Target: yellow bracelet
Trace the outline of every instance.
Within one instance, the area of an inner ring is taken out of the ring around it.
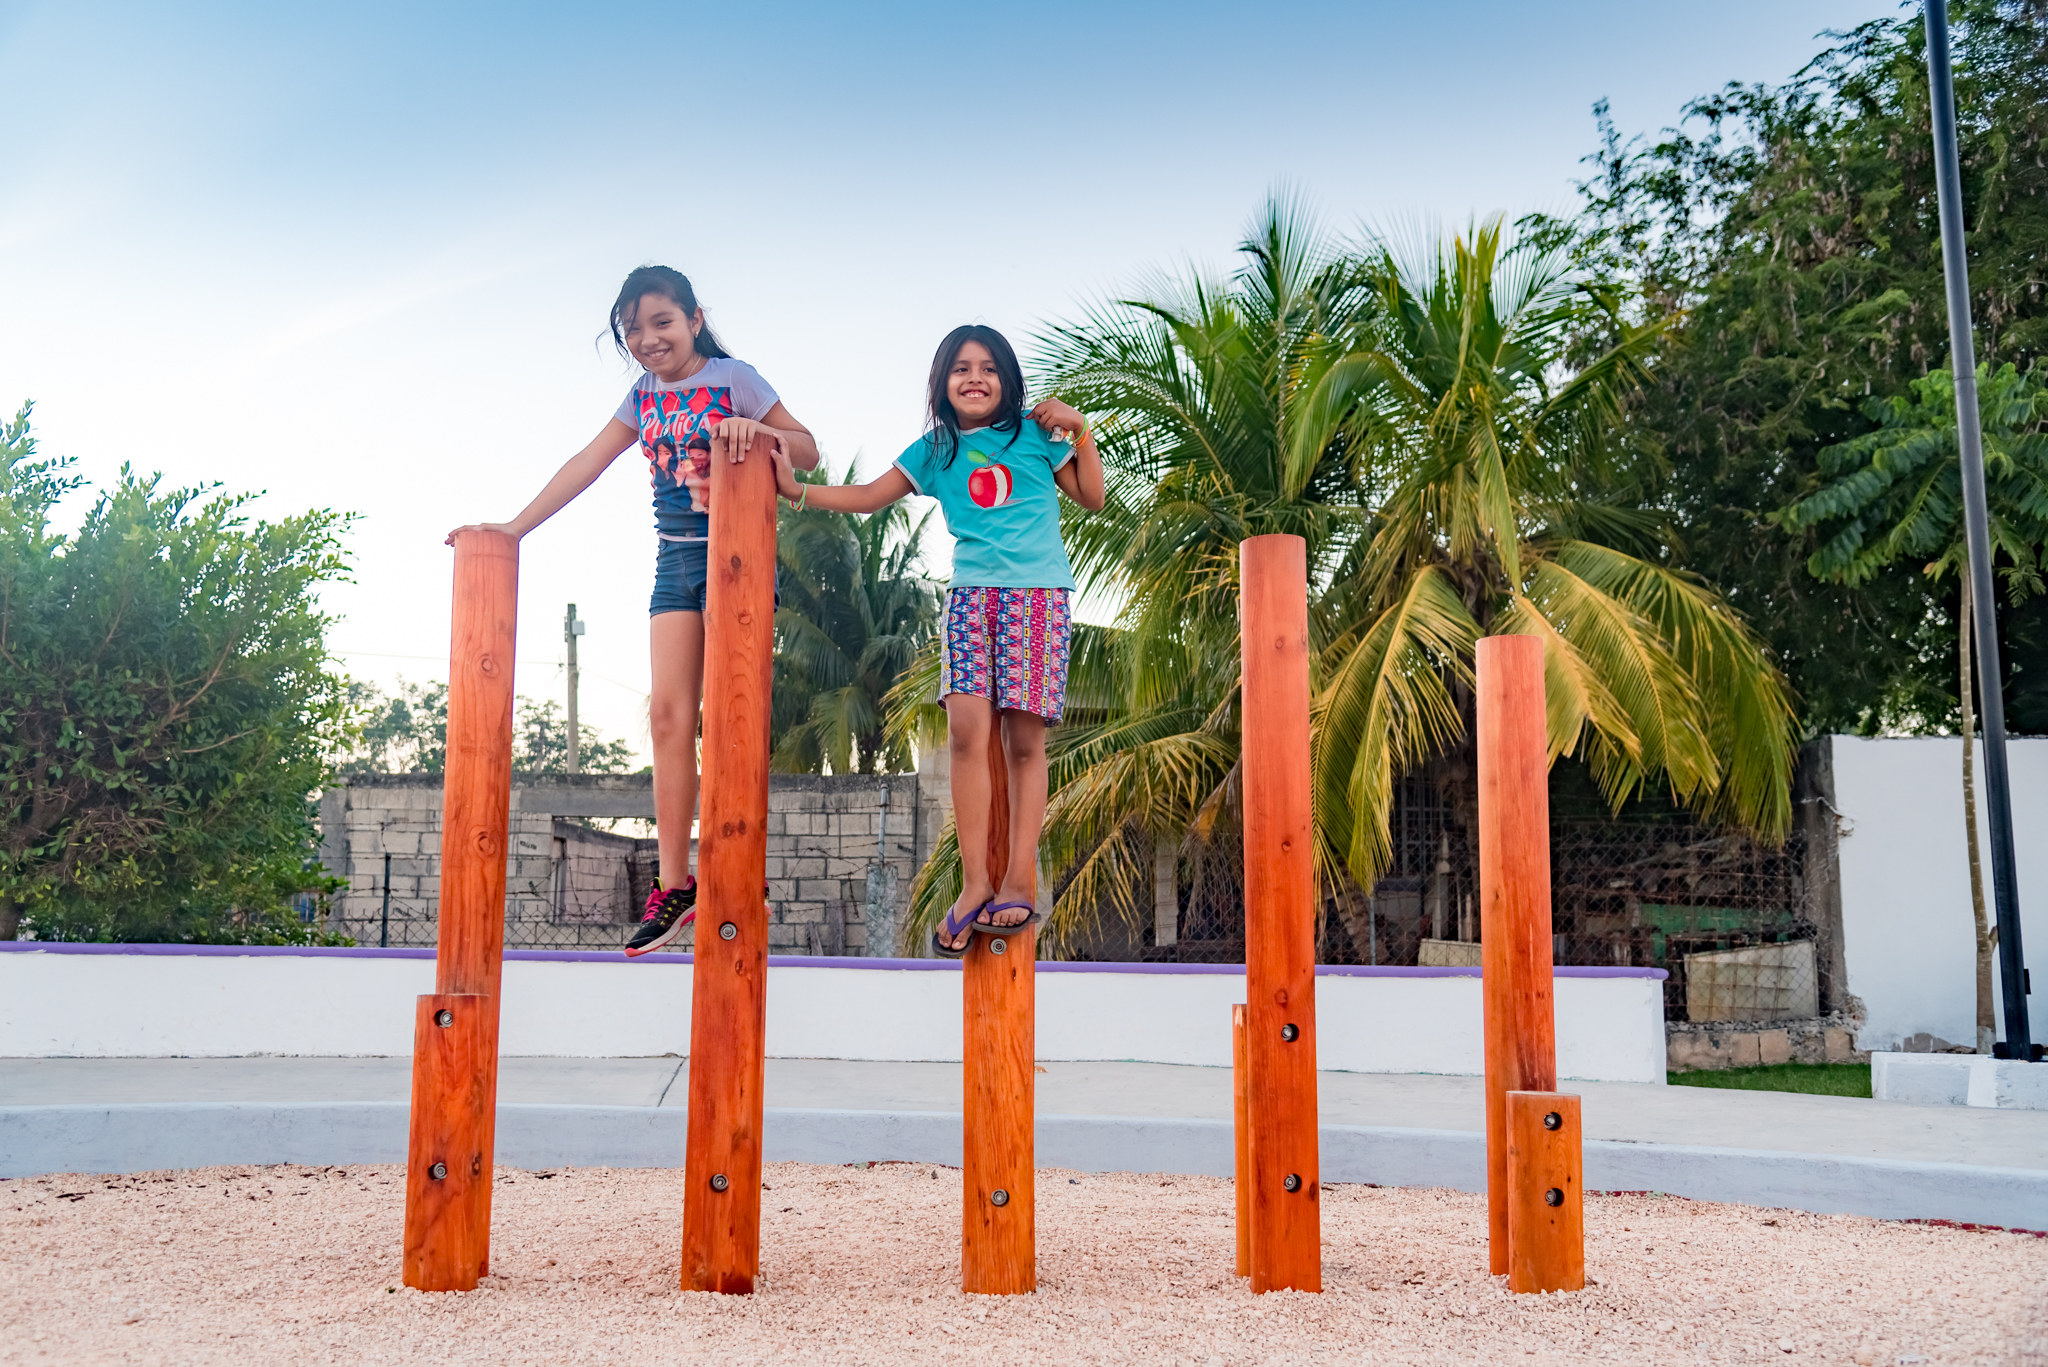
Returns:
[[[807,506],[808,484],[800,485],[800,496],[798,502],[798,511],[804,511]]]

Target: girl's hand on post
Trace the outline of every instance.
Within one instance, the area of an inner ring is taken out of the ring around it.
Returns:
[[[757,436],[765,435],[771,438],[777,454],[785,452],[782,434],[756,420],[736,416],[724,419],[712,430],[711,439],[715,449],[721,449],[731,463],[741,463]]]
[[[1029,416],[1041,426],[1055,441],[1076,438],[1086,427],[1086,418],[1079,410],[1058,400],[1046,399],[1035,405]]]
[[[799,498],[801,488],[795,476],[790,457],[778,442],[772,454],[772,459],[778,495],[793,502]]]
[[[453,529],[445,538],[444,544],[453,546],[458,536],[466,532],[478,531],[483,532],[495,532],[508,534],[518,539],[524,534],[514,523],[485,523],[483,524],[470,524]]]

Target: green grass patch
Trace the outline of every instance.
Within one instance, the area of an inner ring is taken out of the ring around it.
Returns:
[[[1696,1087],[1756,1090],[1871,1098],[1871,1070],[1868,1064],[1788,1064],[1720,1070],[1670,1071],[1666,1077],[1670,1084]]]

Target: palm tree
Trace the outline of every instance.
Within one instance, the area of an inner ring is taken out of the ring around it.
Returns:
[[[1783,511],[1778,520],[1791,531],[1821,528],[1832,532],[1809,559],[1809,571],[1819,578],[1857,585],[1900,560],[1920,560],[1935,579],[1955,570],[1961,591],[1958,615],[1964,818],[1974,921],[1977,1051],[1989,1054],[1996,1034],[1992,967],[1997,935],[1985,909],[1974,790],[1973,613],[1961,504],[1961,468],[1953,373],[1945,365],[1912,382],[1908,394],[1872,401],[1867,412],[1879,424],[1875,430],[1820,452],[1821,469],[1831,482]],[[1994,556],[2003,551],[2009,596],[2015,604],[2042,590],[2042,556],[2048,548],[2048,387],[2009,363],[1994,374],[1982,363],[1978,371],[1990,536]]]
[[[1563,253],[1506,243],[1497,218],[1407,254],[1379,242],[1366,260],[1377,304],[1367,339],[1347,360],[1372,378],[1359,420],[1363,501],[1372,506],[1371,527],[1331,568],[1324,615],[1333,625],[1320,656],[1315,767],[1320,842],[1366,885],[1384,865],[1393,780],[1397,772],[1441,755],[1454,810],[1469,826],[1474,808],[1470,673],[1472,645],[1487,634],[1529,634],[1543,640],[1551,758],[1576,752],[1616,807],[1659,778],[1679,802],[1775,842],[1789,830],[1793,714],[1788,688],[1756,637],[1718,593],[1678,568],[1678,539],[1646,499],[1655,456],[1648,437],[1631,429],[1627,405],[1656,327],[1627,324],[1613,295],[1578,278]],[[1588,335],[1606,338],[1580,365],[1569,361]]]
[[[922,539],[931,514],[915,522],[901,503],[867,517],[784,508],[778,519],[778,558],[781,567],[771,717],[771,767],[781,772],[876,773],[906,770],[912,765],[908,744],[885,733],[883,700],[932,637],[938,614],[938,587],[918,569]],[[822,482],[827,476],[805,472],[798,477]],[[852,480],[851,462],[842,478]]]
[[[1243,265],[1227,282],[1198,275],[1157,281],[1144,297],[1101,306],[1044,338],[1037,365],[1053,391],[1095,417],[1109,476],[1109,505],[1093,517],[1073,511],[1064,533],[1083,587],[1123,603],[1117,627],[1076,634],[1070,721],[1052,734],[1047,866],[1066,870],[1047,936],[1055,953],[1102,908],[1131,915],[1147,849],[1165,840],[1193,850],[1237,817],[1238,705],[1237,543],[1252,535],[1287,531],[1307,541],[1316,690],[1314,760],[1319,869],[1327,892],[1373,884],[1389,858],[1388,821],[1396,776],[1433,764],[1470,822],[1472,653],[1486,633],[1537,634],[1545,643],[1551,754],[1581,754],[1617,806],[1657,777],[1690,806],[1775,839],[1789,828],[1792,710],[1784,682],[1753,635],[1718,595],[1676,567],[1675,538],[1646,505],[1644,438],[1629,428],[1627,402],[1653,331],[1624,324],[1614,299],[1579,282],[1563,257],[1505,244],[1498,220],[1405,256],[1383,241],[1344,252],[1297,202],[1268,202],[1242,242]],[[945,848],[914,891],[913,921],[928,919],[947,903]],[[1594,334],[1609,340],[1577,367],[1568,358]]]

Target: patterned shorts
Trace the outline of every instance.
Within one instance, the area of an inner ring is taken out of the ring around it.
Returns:
[[[938,697],[958,693],[989,698],[997,708],[1032,712],[1056,724],[1064,711],[1070,646],[1069,589],[968,587],[949,590],[944,609],[944,639]]]

